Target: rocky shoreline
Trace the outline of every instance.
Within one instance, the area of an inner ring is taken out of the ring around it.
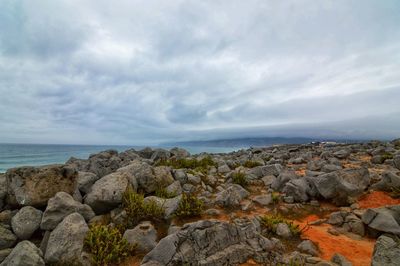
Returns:
[[[169,150],[157,149],[129,150],[120,153],[111,150],[92,155],[87,159],[72,158],[62,165],[12,168],[0,176],[0,266],[17,265],[240,265],[400,265],[400,151],[400,139],[389,142],[374,141],[350,144],[318,143],[303,145],[282,145],[264,148],[254,148],[223,154],[204,154],[192,155],[179,147]]]

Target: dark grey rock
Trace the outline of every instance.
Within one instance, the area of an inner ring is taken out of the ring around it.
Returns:
[[[334,264],[335,263],[340,266],[352,266],[352,263],[348,260],[342,255],[338,253],[336,253],[332,256],[331,260]]]
[[[157,232],[154,227],[150,222],[142,222],[133,229],[130,229],[126,230],[123,236],[129,243],[136,246],[137,251],[144,253],[146,253],[153,249],[157,244]]]
[[[317,256],[319,252],[318,253],[318,249],[312,241],[308,240],[305,240],[301,242],[297,247],[301,252],[309,254],[315,256]]]
[[[17,245],[7,257],[0,265],[1,266],[44,266],[45,264],[43,257],[42,251],[31,242],[25,240],[17,244]]]
[[[77,183],[78,188],[81,193],[85,194],[89,193],[92,186],[99,178],[96,174],[89,172],[83,172],[81,170],[78,174],[78,178]]]
[[[16,244],[17,240],[17,236],[16,236],[9,230],[0,225],[0,250],[12,247]]]
[[[371,266],[396,266],[400,265],[400,246],[399,242],[392,237],[388,235],[382,235],[376,241],[373,253],[372,261]]]
[[[230,207],[239,206],[241,201],[246,198],[250,195],[250,193],[238,184],[231,184],[224,190],[220,192],[216,195],[216,201],[215,199],[216,204],[220,205],[221,206]]]

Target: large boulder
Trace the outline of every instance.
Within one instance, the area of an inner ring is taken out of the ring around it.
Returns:
[[[159,186],[159,184],[153,168],[148,164],[144,162],[138,160],[134,160],[129,166],[131,170],[131,172],[135,177],[137,181],[138,185],[138,188],[148,193],[154,192]]]
[[[190,156],[190,153],[186,150],[182,148],[175,147],[170,150],[171,155],[175,158],[178,159],[182,159]]]
[[[370,184],[371,179],[369,173],[368,168],[364,167],[360,168],[348,169],[345,169],[338,171],[338,175],[345,181],[357,187],[361,190],[365,190]]]
[[[232,207],[239,206],[241,201],[246,198],[250,195],[250,193],[238,184],[231,184],[224,190],[218,193],[215,200],[216,204],[226,207]]]
[[[282,188],[282,192],[286,194],[286,196],[292,196],[295,202],[307,202],[309,199],[309,191],[311,191],[311,186],[305,178],[301,178],[297,179],[293,179],[286,183],[283,189]]]
[[[0,265],[1,266],[44,266],[45,264],[43,257],[42,251],[32,243],[26,240],[17,244],[17,245],[12,251]]]
[[[171,218],[174,214],[175,212],[178,208],[181,201],[182,197],[181,195],[176,196],[176,197],[168,199],[161,198],[154,196],[149,196],[144,199],[144,203],[148,203],[152,201],[155,202],[158,206],[164,209],[164,218],[167,219]]]
[[[136,246],[137,251],[145,254],[146,253],[153,249],[157,244],[157,232],[154,227],[150,222],[146,221],[141,223],[134,228],[135,229],[130,229],[126,230],[123,236],[129,243]]]
[[[42,230],[53,230],[64,218],[70,214],[75,212],[79,213],[83,216],[86,221],[88,221],[93,218],[95,214],[89,205],[83,204],[74,200],[72,196],[64,192],[58,192],[53,198],[49,199],[47,207],[43,214],[43,217],[40,226]]]
[[[68,160],[66,164],[71,165],[75,167],[80,171],[91,172],[95,174],[99,177],[102,177],[111,173],[115,171],[122,166],[122,160],[118,156],[118,152],[114,150],[108,150],[96,154],[92,154],[87,160],[81,159],[72,158]]]
[[[12,227],[13,231],[19,239],[25,240],[29,239],[38,228],[39,228],[42,217],[42,211],[36,209],[30,206],[25,206],[18,211],[16,215],[12,217],[11,222]]]
[[[398,234],[400,235],[400,213],[399,208],[394,207],[393,209],[383,207],[383,208],[368,209],[363,213],[362,217],[362,221],[371,228],[378,231],[387,233]]]
[[[84,172],[80,171],[78,174],[77,186],[80,192],[84,194],[85,194],[89,193],[91,188],[93,185],[99,178],[96,174],[89,172]]]
[[[46,205],[48,200],[56,194],[57,192],[62,191],[72,194],[75,189],[78,172],[72,167],[64,165],[49,165],[51,166],[36,167],[24,167],[9,169],[6,173],[8,188],[8,203],[24,206],[42,207]]]
[[[85,238],[87,233],[89,229],[83,217],[78,213],[72,213],[65,218],[51,233],[49,237],[45,254],[45,259],[46,263],[66,263],[66,265],[70,265],[80,260]]]
[[[126,190],[129,184],[135,189],[137,185],[135,184],[136,180],[133,176],[131,172],[124,167],[115,172],[103,177],[95,182],[90,191],[84,198],[84,203],[88,205],[93,209],[96,214],[102,214],[112,210],[118,206],[122,202],[123,194]],[[128,180],[132,180],[131,182]]]
[[[375,244],[373,254],[371,266],[396,266],[400,265],[400,245],[397,239],[389,235],[381,235],[377,240]]]
[[[282,171],[276,179],[272,182],[271,187],[272,189],[276,191],[280,191],[284,186],[287,182],[293,179],[296,179],[297,177],[294,171]]]
[[[400,154],[398,154],[394,156],[393,160],[393,164],[396,168],[400,170]]]
[[[376,190],[387,191],[391,192],[393,188],[394,189],[400,189],[400,176],[399,176],[394,173],[389,171],[386,171],[382,173],[382,179],[378,182],[372,185],[371,187]]]
[[[274,258],[275,253],[272,251],[275,247],[274,242],[262,236],[258,226],[248,220],[236,220],[235,223],[231,223],[213,220],[205,220],[187,224],[180,230],[160,240],[156,247],[145,256],[141,264],[146,266],[155,265],[235,265],[246,262],[248,259],[253,258],[260,263],[270,263]]]
[[[17,237],[8,229],[0,225],[0,250],[8,248],[13,247],[17,241]]]

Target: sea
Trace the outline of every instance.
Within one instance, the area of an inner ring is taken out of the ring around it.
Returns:
[[[71,157],[86,159],[92,154],[102,151],[112,149],[116,150],[120,152],[133,148],[137,150],[143,149],[145,146],[126,146],[96,145],[70,145],[48,144],[0,144],[0,173],[4,173],[10,168],[25,166],[39,166],[43,165],[64,163]],[[223,153],[238,150],[245,147],[222,147],[182,146],[192,154],[197,154],[202,152],[215,153]],[[158,146],[153,148],[164,148],[169,149],[173,147]]]

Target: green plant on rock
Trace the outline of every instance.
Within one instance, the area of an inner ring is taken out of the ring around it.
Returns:
[[[157,196],[157,197],[166,199],[173,198],[176,196],[177,196],[177,194],[173,192],[169,192],[166,188],[162,187],[158,187],[160,188],[157,188],[155,192],[155,196]]]
[[[195,195],[184,193],[183,195],[182,193],[182,198],[176,211],[175,214],[178,217],[187,217],[198,216],[202,213],[203,209],[203,201],[197,198]]]
[[[275,204],[279,203],[280,199],[280,194],[277,192],[272,192],[271,196],[273,204]]]
[[[246,174],[242,172],[238,171],[240,172],[234,172],[232,175],[232,182],[236,184],[241,185],[243,187],[247,186],[248,184],[248,182],[246,178]]]
[[[293,222],[283,218],[282,216],[274,214],[267,214],[263,216],[261,216],[260,221],[261,226],[266,230],[268,234],[276,234],[276,229],[278,224],[283,223],[287,224],[292,235],[295,236],[299,236],[301,233],[301,229],[300,231],[299,225],[295,225]]]
[[[393,155],[391,153],[385,152],[382,156],[382,162],[383,162],[388,159],[393,159]]]
[[[243,165],[244,167],[249,168],[253,168],[258,166],[262,166],[263,165],[259,162],[250,160],[248,160],[244,162]]]
[[[135,246],[130,245],[127,240],[123,238],[121,232],[116,228],[106,225],[95,224],[91,226],[90,225],[90,229],[85,239],[85,248],[92,256],[92,261],[94,265],[102,266],[109,265],[117,264],[119,263],[129,256],[133,255],[135,250]]]
[[[163,207],[158,204],[158,203],[154,201],[150,201],[146,202],[144,200],[144,196],[135,192],[130,186],[124,193],[122,203],[122,208],[126,211],[127,215],[127,225],[125,226],[132,227],[136,225],[143,220],[161,220],[164,215],[164,211]]]

